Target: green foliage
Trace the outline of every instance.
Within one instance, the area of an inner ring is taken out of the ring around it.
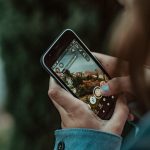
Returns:
[[[13,116],[16,124],[10,147],[10,150],[42,150],[53,149],[54,138],[53,133],[55,129],[59,127],[60,121],[57,111],[49,100],[47,94],[49,79],[49,77],[45,71],[43,71],[39,62],[41,54],[45,51],[57,35],[65,28],[71,28],[77,32],[89,47],[93,47],[95,49],[101,49],[107,26],[111,17],[107,19],[107,23],[102,20],[105,12],[103,6],[105,3],[104,1],[76,0],[77,1],[69,0],[64,1],[62,0],[43,0],[45,1],[37,0],[0,0],[0,42],[2,46],[2,56],[5,62],[5,68],[7,80],[8,90],[7,103],[6,108]]]

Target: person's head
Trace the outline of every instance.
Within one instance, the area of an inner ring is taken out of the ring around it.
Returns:
[[[113,26],[113,29],[111,34],[110,43],[110,49],[113,53],[113,55],[117,56],[117,57],[125,59],[129,61],[129,71],[131,76],[131,80],[133,83],[133,87],[135,90],[139,98],[141,104],[144,106],[145,110],[149,109],[150,111],[150,83],[146,82],[145,78],[144,69],[143,69],[146,64],[150,66],[150,51],[149,53],[150,47],[150,15],[150,0],[120,0],[119,2],[123,5],[124,9],[123,10],[117,19]],[[116,69],[118,69],[117,67],[116,65]]]

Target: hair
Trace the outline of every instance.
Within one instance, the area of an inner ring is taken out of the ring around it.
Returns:
[[[119,15],[114,24],[112,30],[109,47],[114,56],[125,59],[129,62],[129,74],[131,78],[132,86],[136,94],[136,98],[138,101],[141,107],[140,107],[142,112],[145,113],[150,110],[150,82],[147,81],[148,78],[146,72],[146,67],[150,72],[150,65],[149,61],[150,57],[150,51],[149,53],[150,47],[150,19],[149,21],[150,15],[149,11],[150,9],[150,1],[148,0],[137,0],[135,1],[133,0],[129,2],[131,4],[128,4],[128,0],[124,5],[124,10]],[[121,63],[118,59],[118,65],[117,63],[116,69],[118,70],[120,63]]]

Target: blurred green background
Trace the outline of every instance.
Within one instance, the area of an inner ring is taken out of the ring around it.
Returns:
[[[114,0],[39,0],[0,0],[0,150],[52,150],[54,146],[54,130],[60,127],[60,119],[58,113],[50,101],[47,95],[49,76],[42,68],[40,64],[40,57],[44,51],[48,48],[51,43],[57,36],[61,32],[66,28],[71,28],[78,34],[92,51],[102,52],[106,53],[107,41],[105,41],[111,24],[120,8],[119,4]]]

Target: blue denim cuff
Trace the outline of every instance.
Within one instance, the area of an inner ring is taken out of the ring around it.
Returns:
[[[111,149],[116,150],[120,150],[122,140],[121,136],[96,130],[79,128],[74,128],[72,129],[66,129],[56,130],[55,133],[56,138],[55,147],[54,149],[57,150],[82,150],[86,149],[91,150],[109,150]]]

